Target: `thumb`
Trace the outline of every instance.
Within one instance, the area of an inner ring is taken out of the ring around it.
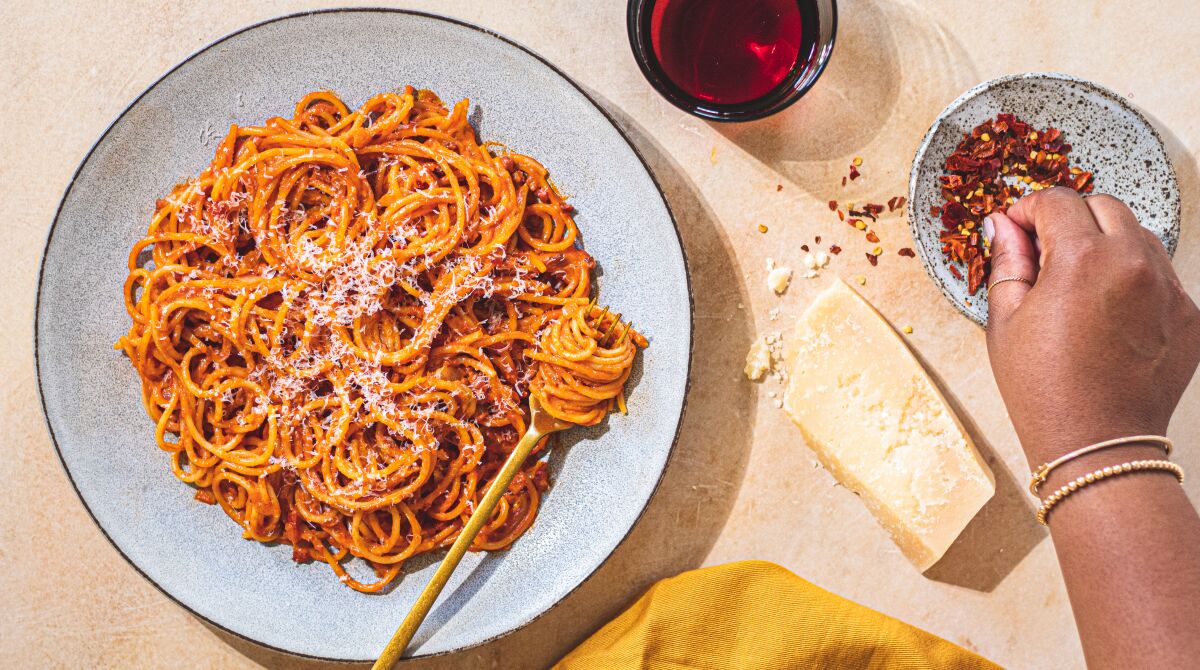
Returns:
[[[1004,324],[1017,309],[1037,278],[1038,273],[1037,254],[1034,242],[1027,232],[1003,213],[994,212],[984,220],[984,235],[990,240],[991,266],[988,290],[989,312],[989,324]]]

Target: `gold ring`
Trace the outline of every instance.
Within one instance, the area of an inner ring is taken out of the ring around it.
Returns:
[[[1023,277],[1013,276],[1008,276],[996,280],[990,283],[986,289],[990,292],[998,285],[1005,282],[1014,281],[1018,281],[1026,284],[1032,287],[1034,285],[1032,281]]]

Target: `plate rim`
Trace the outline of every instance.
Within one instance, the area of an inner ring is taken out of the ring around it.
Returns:
[[[1081,85],[1106,98],[1131,113],[1149,129],[1155,141],[1163,150],[1169,175],[1169,187],[1174,195],[1175,207],[1172,216],[1176,233],[1165,245],[1169,257],[1173,258],[1178,245],[1179,231],[1182,226],[1182,195],[1179,189],[1178,176],[1166,144],[1157,128],[1138,107],[1114,90],[1092,80],[1060,72],[1048,71],[1029,71],[1005,75],[987,80],[973,86],[958,96],[939,112],[929,127],[919,144],[910,167],[907,213],[910,233],[926,274],[935,284],[942,295],[958,312],[983,329],[987,330],[987,321],[968,311],[954,299],[944,281],[935,271],[935,260],[928,257],[918,239],[919,224],[916,209],[916,194],[920,169],[934,136],[948,117],[972,99],[995,87],[1026,79],[1045,79]]]
[[[469,29],[493,38],[530,56],[568,84],[599,112],[633,153],[650,179],[665,208],[681,254],[688,304],[688,336],[683,391],[679,414],[663,466],[649,495],[633,522],[608,553],[589,573],[546,609],[506,631],[476,642],[437,652],[402,657],[401,662],[452,655],[480,647],[520,631],[558,607],[603,568],[641,522],[646,512],[659,493],[663,480],[677,449],[691,391],[695,336],[695,304],[691,268],[678,220],[658,178],[641,152],[610,112],[581,85],[557,66],[531,48],[497,31],[462,19],[416,9],[381,7],[336,7],[300,11],[275,16],[249,24],[221,36],[192,52],[156,78],[110,121],[85,153],[65,186],[46,234],[39,262],[33,318],[33,353],[36,383],[43,422],[58,459],[59,464],[78,500],[95,526],[118,555],[144,579],[173,603],[204,623],[236,638],[273,651],[297,658],[340,663],[362,663],[363,658],[342,658],[302,653],[269,644],[233,630],[201,614],[184,603],[153,579],[120,548],[97,518],[83,496],[66,462],[49,416],[43,384],[39,340],[40,321],[47,257],[63,208],[83,169],[117,124],[146,96],[178,70],[199,56],[244,33],[278,22],[327,14],[376,13],[399,14]]]

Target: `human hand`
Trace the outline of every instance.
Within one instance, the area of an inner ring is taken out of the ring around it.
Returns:
[[[1164,435],[1171,417],[1200,360],[1200,311],[1184,290],[1160,241],[1140,225],[1129,208],[1116,198],[1102,194],[1083,198],[1070,189],[1055,187],[1023,197],[1004,214],[993,213],[984,227],[991,240],[991,281],[1017,276],[1032,282],[1005,281],[989,292],[988,352],[997,384],[1031,464],[1036,464],[1098,441],[1138,434]]]

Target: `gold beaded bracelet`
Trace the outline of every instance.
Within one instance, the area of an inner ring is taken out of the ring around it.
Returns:
[[[1047,520],[1048,514],[1055,506],[1072,493],[1088,485],[1107,478],[1137,471],[1158,470],[1172,472],[1182,485],[1184,478],[1184,471],[1179,465],[1165,460],[1136,460],[1117,465],[1103,468],[1079,477],[1060,488],[1043,501],[1037,513],[1037,521],[1043,525],[1048,525]]]
[[[1086,446],[1064,455],[1052,461],[1042,464],[1032,472],[1029,487],[1031,494],[1038,495],[1038,489],[1045,481],[1052,470],[1061,465],[1078,457],[1104,449],[1130,444],[1143,443],[1157,444],[1163,447],[1168,458],[1171,454],[1173,445],[1171,440],[1165,436],[1153,435],[1134,435],[1105,441]]]

